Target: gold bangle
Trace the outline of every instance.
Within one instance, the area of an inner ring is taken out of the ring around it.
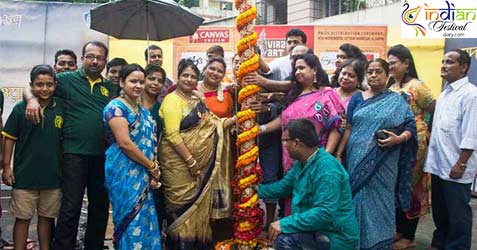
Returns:
[[[198,162],[194,159],[193,163],[188,165],[188,168],[193,168],[197,163]]]
[[[155,160],[151,162],[151,163],[147,168],[149,171],[153,171],[157,169],[159,167],[158,162],[159,161]]]
[[[154,172],[158,170],[159,169],[159,165],[156,164],[154,168],[153,169],[149,169],[149,172]]]
[[[185,159],[185,161],[186,163],[192,159],[193,158],[192,154],[190,155],[188,155],[190,156],[186,158],[188,159]]]

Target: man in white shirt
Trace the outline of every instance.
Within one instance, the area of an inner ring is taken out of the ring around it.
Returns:
[[[288,54],[282,57],[275,59],[268,64],[269,70],[268,72],[263,72],[266,76],[271,75],[271,80],[280,80],[278,81],[288,80],[292,72],[292,68],[290,59],[289,55],[295,46],[299,45],[306,44],[307,38],[306,34],[302,30],[295,28],[289,30],[286,34],[286,50]]]
[[[455,49],[445,54],[442,61],[441,76],[447,83],[437,102],[433,121],[432,132],[424,171],[432,174],[432,214],[436,229],[433,234],[432,249],[470,249],[472,233],[472,211],[469,205],[471,192],[470,188],[477,171],[476,155],[473,151],[477,149],[477,88],[468,81],[467,74],[470,64],[470,56],[466,51]]]

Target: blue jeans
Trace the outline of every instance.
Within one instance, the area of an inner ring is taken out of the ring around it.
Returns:
[[[470,188],[471,184],[463,184],[451,181],[443,180],[436,175],[432,175],[432,215],[436,229],[433,234],[432,246],[439,249],[453,250],[462,249],[470,249],[471,245],[472,231],[472,211],[469,204],[470,200]]]
[[[330,243],[329,238],[317,232],[303,232],[299,233],[286,234],[282,233],[278,235],[277,239],[275,241],[275,249],[278,250],[330,250]]]

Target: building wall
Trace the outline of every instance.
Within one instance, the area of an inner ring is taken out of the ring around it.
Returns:
[[[258,20],[257,24],[263,24],[261,25],[272,24],[287,24],[287,8],[284,6],[287,6],[287,0],[257,0],[256,3],[258,15]]]
[[[395,3],[395,4],[356,11],[334,16],[327,17],[315,20],[313,24],[326,25],[326,24],[333,25],[347,25],[351,24],[360,25],[364,24],[367,25],[400,25],[401,15],[401,7],[400,3]]]
[[[192,7],[191,10],[202,16],[206,21],[210,21],[227,18],[230,17],[237,15],[238,12],[236,11],[232,0],[200,0],[199,3],[199,7]],[[232,4],[232,10],[225,10],[221,9],[221,3],[228,3]],[[252,1],[253,5],[254,1]]]
[[[313,16],[314,12],[314,5],[313,1],[305,0],[288,0],[287,6],[288,12],[287,18],[288,20],[288,24],[294,24],[298,23],[303,24],[307,24],[313,22],[314,18]]]

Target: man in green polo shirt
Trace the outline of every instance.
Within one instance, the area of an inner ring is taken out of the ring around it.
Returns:
[[[58,85],[55,94],[65,102],[65,109],[63,131],[64,136],[63,147],[64,153],[62,171],[62,183],[63,196],[55,234],[55,249],[74,249],[75,245],[79,218],[83,196],[86,187],[89,202],[88,211],[88,219],[84,247],[89,250],[97,250],[102,249],[107,224],[109,203],[107,193],[104,186],[104,153],[105,147],[102,114],[103,107],[110,101],[110,95],[114,87],[112,83],[102,77],[101,73],[105,67],[108,54],[108,48],[101,42],[93,41],[85,44],[82,51],[82,66],[78,70],[62,73],[57,76]],[[24,91],[27,104],[26,116],[34,122],[40,122],[41,114],[37,100],[28,91]]]

